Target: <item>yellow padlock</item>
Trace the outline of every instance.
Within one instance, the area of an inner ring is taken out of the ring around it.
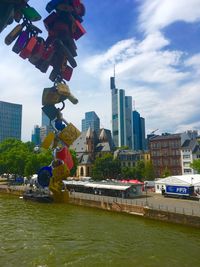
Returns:
[[[80,136],[81,132],[71,123],[69,123],[60,133],[58,136],[65,144],[69,146]]]
[[[65,179],[70,175],[70,171],[69,170],[65,164],[62,164],[56,167],[52,170],[54,184],[55,183],[59,182]]]
[[[64,83],[58,83],[56,87],[58,91],[59,94],[66,97],[68,99],[74,104],[77,104],[78,103],[78,99],[71,94],[70,90],[68,85]]]
[[[41,145],[41,147],[45,148],[43,149],[48,149],[52,144],[53,143],[55,138],[55,134],[53,132],[49,132],[48,134],[43,141]]]

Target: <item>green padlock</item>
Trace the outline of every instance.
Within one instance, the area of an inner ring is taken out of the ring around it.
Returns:
[[[21,11],[25,18],[31,21],[39,21],[41,19],[41,15],[32,7],[28,6],[29,7],[22,8]]]

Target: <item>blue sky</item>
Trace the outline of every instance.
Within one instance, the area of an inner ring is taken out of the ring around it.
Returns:
[[[189,130],[200,130],[200,98],[199,94],[200,82],[200,0],[107,0],[103,1],[91,0],[85,0],[86,12],[83,25],[88,33],[77,42],[78,48],[78,67],[74,69],[74,73],[69,85],[73,94],[80,100],[76,106],[67,101],[64,116],[67,120],[73,122],[79,129],[85,112],[94,110],[100,118],[102,127],[111,129],[111,97],[109,87],[109,78],[113,73],[113,65],[116,64],[116,86],[126,90],[126,95],[132,96],[137,110],[146,120],[146,133],[159,129],[157,133],[168,132],[174,133]],[[14,27],[12,23],[0,36],[0,65],[1,77],[0,82],[1,100],[11,102],[23,104],[23,125],[22,134],[23,140],[29,140],[34,124],[41,124],[41,97],[43,88],[53,86],[48,77],[50,69],[47,74],[41,73],[28,62],[23,60],[17,55],[12,52],[12,46],[7,47],[4,43],[4,36]],[[46,1],[39,1],[30,0],[29,3],[37,8],[43,16],[47,16],[45,9]],[[43,28],[45,36],[46,34],[41,21],[38,25]]]

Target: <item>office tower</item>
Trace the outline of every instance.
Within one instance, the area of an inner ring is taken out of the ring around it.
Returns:
[[[22,105],[18,104],[16,104],[0,101],[0,111],[1,109],[0,116],[0,141],[1,143],[4,139],[11,138],[15,138],[21,140],[21,135],[22,115]]]
[[[121,89],[117,89],[115,85],[115,77],[111,77],[110,82],[110,87],[112,95],[112,130],[113,140],[116,147],[129,146],[129,148],[132,148],[132,98],[133,97],[125,96],[125,90]]]
[[[40,128],[37,124],[34,128],[32,135],[31,141],[37,146],[40,145],[41,142],[40,137]]]
[[[50,120],[46,114],[42,111],[42,122],[41,126],[49,126],[50,122]]]
[[[139,111],[138,113],[135,109],[132,113],[133,125],[133,149],[136,150],[144,150],[146,149],[145,134],[145,119],[141,117],[140,116]]]
[[[133,129],[132,124],[133,126],[132,117],[132,97],[130,96],[126,96],[125,99],[125,111],[126,115],[125,113],[126,123],[126,145],[130,148],[134,147],[133,146]]]
[[[92,112],[87,112],[85,113],[85,117],[82,121],[82,132],[86,131],[90,128],[92,129],[90,130],[95,130],[95,131],[98,135],[100,128],[100,120],[99,118],[94,111],[90,111]]]

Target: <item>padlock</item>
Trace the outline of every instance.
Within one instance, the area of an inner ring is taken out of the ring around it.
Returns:
[[[26,29],[25,31],[22,31],[14,45],[12,49],[12,51],[18,54],[23,49],[27,43],[29,39],[29,33]]]
[[[56,7],[58,5],[62,2],[64,1],[62,0],[51,0],[46,6],[46,11],[49,13],[51,13]]]
[[[65,144],[69,146],[73,144],[73,143],[80,135],[81,134],[79,130],[71,123],[69,123],[62,131],[62,132],[58,134],[58,136]]]
[[[58,109],[53,105],[46,105],[42,107],[43,112],[45,113],[50,120],[53,120],[57,117],[58,113]]]
[[[30,57],[33,50],[37,43],[37,40],[35,36],[32,36],[25,47],[23,49],[20,53],[19,55],[24,59],[28,58]]]
[[[80,0],[73,0],[73,4],[75,11],[77,14],[78,15],[82,17],[85,15],[85,7],[83,3],[82,4]]]
[[[14,29],[5,37],[5,43],[6,45],[10,45],[20,34],[25,25],[23,24],[20,24],[16,25]]]
[[[21,9],[21,11],[25,18],[30,21],[39,21],[41,18],[40,14],[34,9],[36,8],[31,7],[27,5],[27,6]]]
[[[81,24],[78,20],[75,20],[72,27],[73,28],[72,33],[72,37],[76,40],[77,40],[85,34],[86,32],[82,25]]]
[[[41,59],[45,49],[45,42],[43,38],[41,37],[36,37],[37,41],[36,45],[35,45],[29,58],[29,61],[34,65],[36,65],[40,59]]]
[[[42,96],[42,105],[52,105],[65,101],[67,98],[67,96],[63,94],[63,95],[60,94],[55,86],[48,88],[44,88]]]
[[[11,4],[5,3],[0,3],[0,34],[7,26],[7,25],[12,23],[14,19],[14,6],[11,2]]]
[[[56,148],[56,158],[63,161],[65,163],[69,170],[71,170],[72,169],[74,165],[72,156],[68,148],[66,146],[58,150]]]
[[[49,16],[44,19],[43,22],[47,31],[50,31],[53,27],[55,22],[57,21],[58,17],[57,13],[56,12],[52,12]]]
[[[64,12],[69,13],[73,12],[74,9],[73,6],[69,5],[69,3],[61,3],[59,4],[55,7],[55,8],[57,12]]]
[[[76,53],[77,47],[73,39],[72,38],[72,37],[65,35],[62,36],[58,36],[62,41],[65,46],[67,46],[71,53],[73,57],[76,57],[77,55],[77,51]]]
[[[60,51],[60,53],[64,53],[68,61],[72,67],[73,68],[74,68],[78,65],[77,64],[72,55],[69,49],[65,46],[61,40],[56,40],[55,43],[56,51]]]
[[[40,69],[40,71],[44,73],[47,72],[48,69],[50,65],[55,52],[55,49],[53,45],[49,45],[51,46],[46,47],[44,51],[43,52],[42,56],[38,63],[34,66],[36,66],[36,68]]]
[[[41,145],[41,147],[45,149],[49,149],[52,144],[53,144],[55,137],[55,133],[53,132],[49,132],[43,141]]]
[[[39,170],[38,175],[38,179],[37,177],[38,184],[42,187],[48,187],[50,182],[50,180],[52,176],[52,168],[50,166],[47,166],[43,167]]]
[[[73,71],[73,69],[69,66],[67,65],[61,69],[61,76],[64,80],[69,81],[71,78]]]
[[[53,182],[56,183],[65,179],[68,177],[69,177],[70,172],[66,164],[62,163],[64,164],[61,164],[58,166],[52,169],[52,175],[53,173],[52,179],[53,177]]]
[[[59,77],[60,73],[60,71],[54,68],[53,69],[50,74],[49,77],[50,80],[54,82],[55,82],[55,80]]]
[[[71,93],[69,88],[67,84],[63,83],[57,83],[56,88],[58,92],[61,96],[65,96],[67,100],[68,98],[73,104],[77,104],[78,103],[78,99],[74,97]]]
[[[56,119],[55,122],[55,127],[58,131],[62,131],[65,127],[65,123],[64,125],[61,119]]]

